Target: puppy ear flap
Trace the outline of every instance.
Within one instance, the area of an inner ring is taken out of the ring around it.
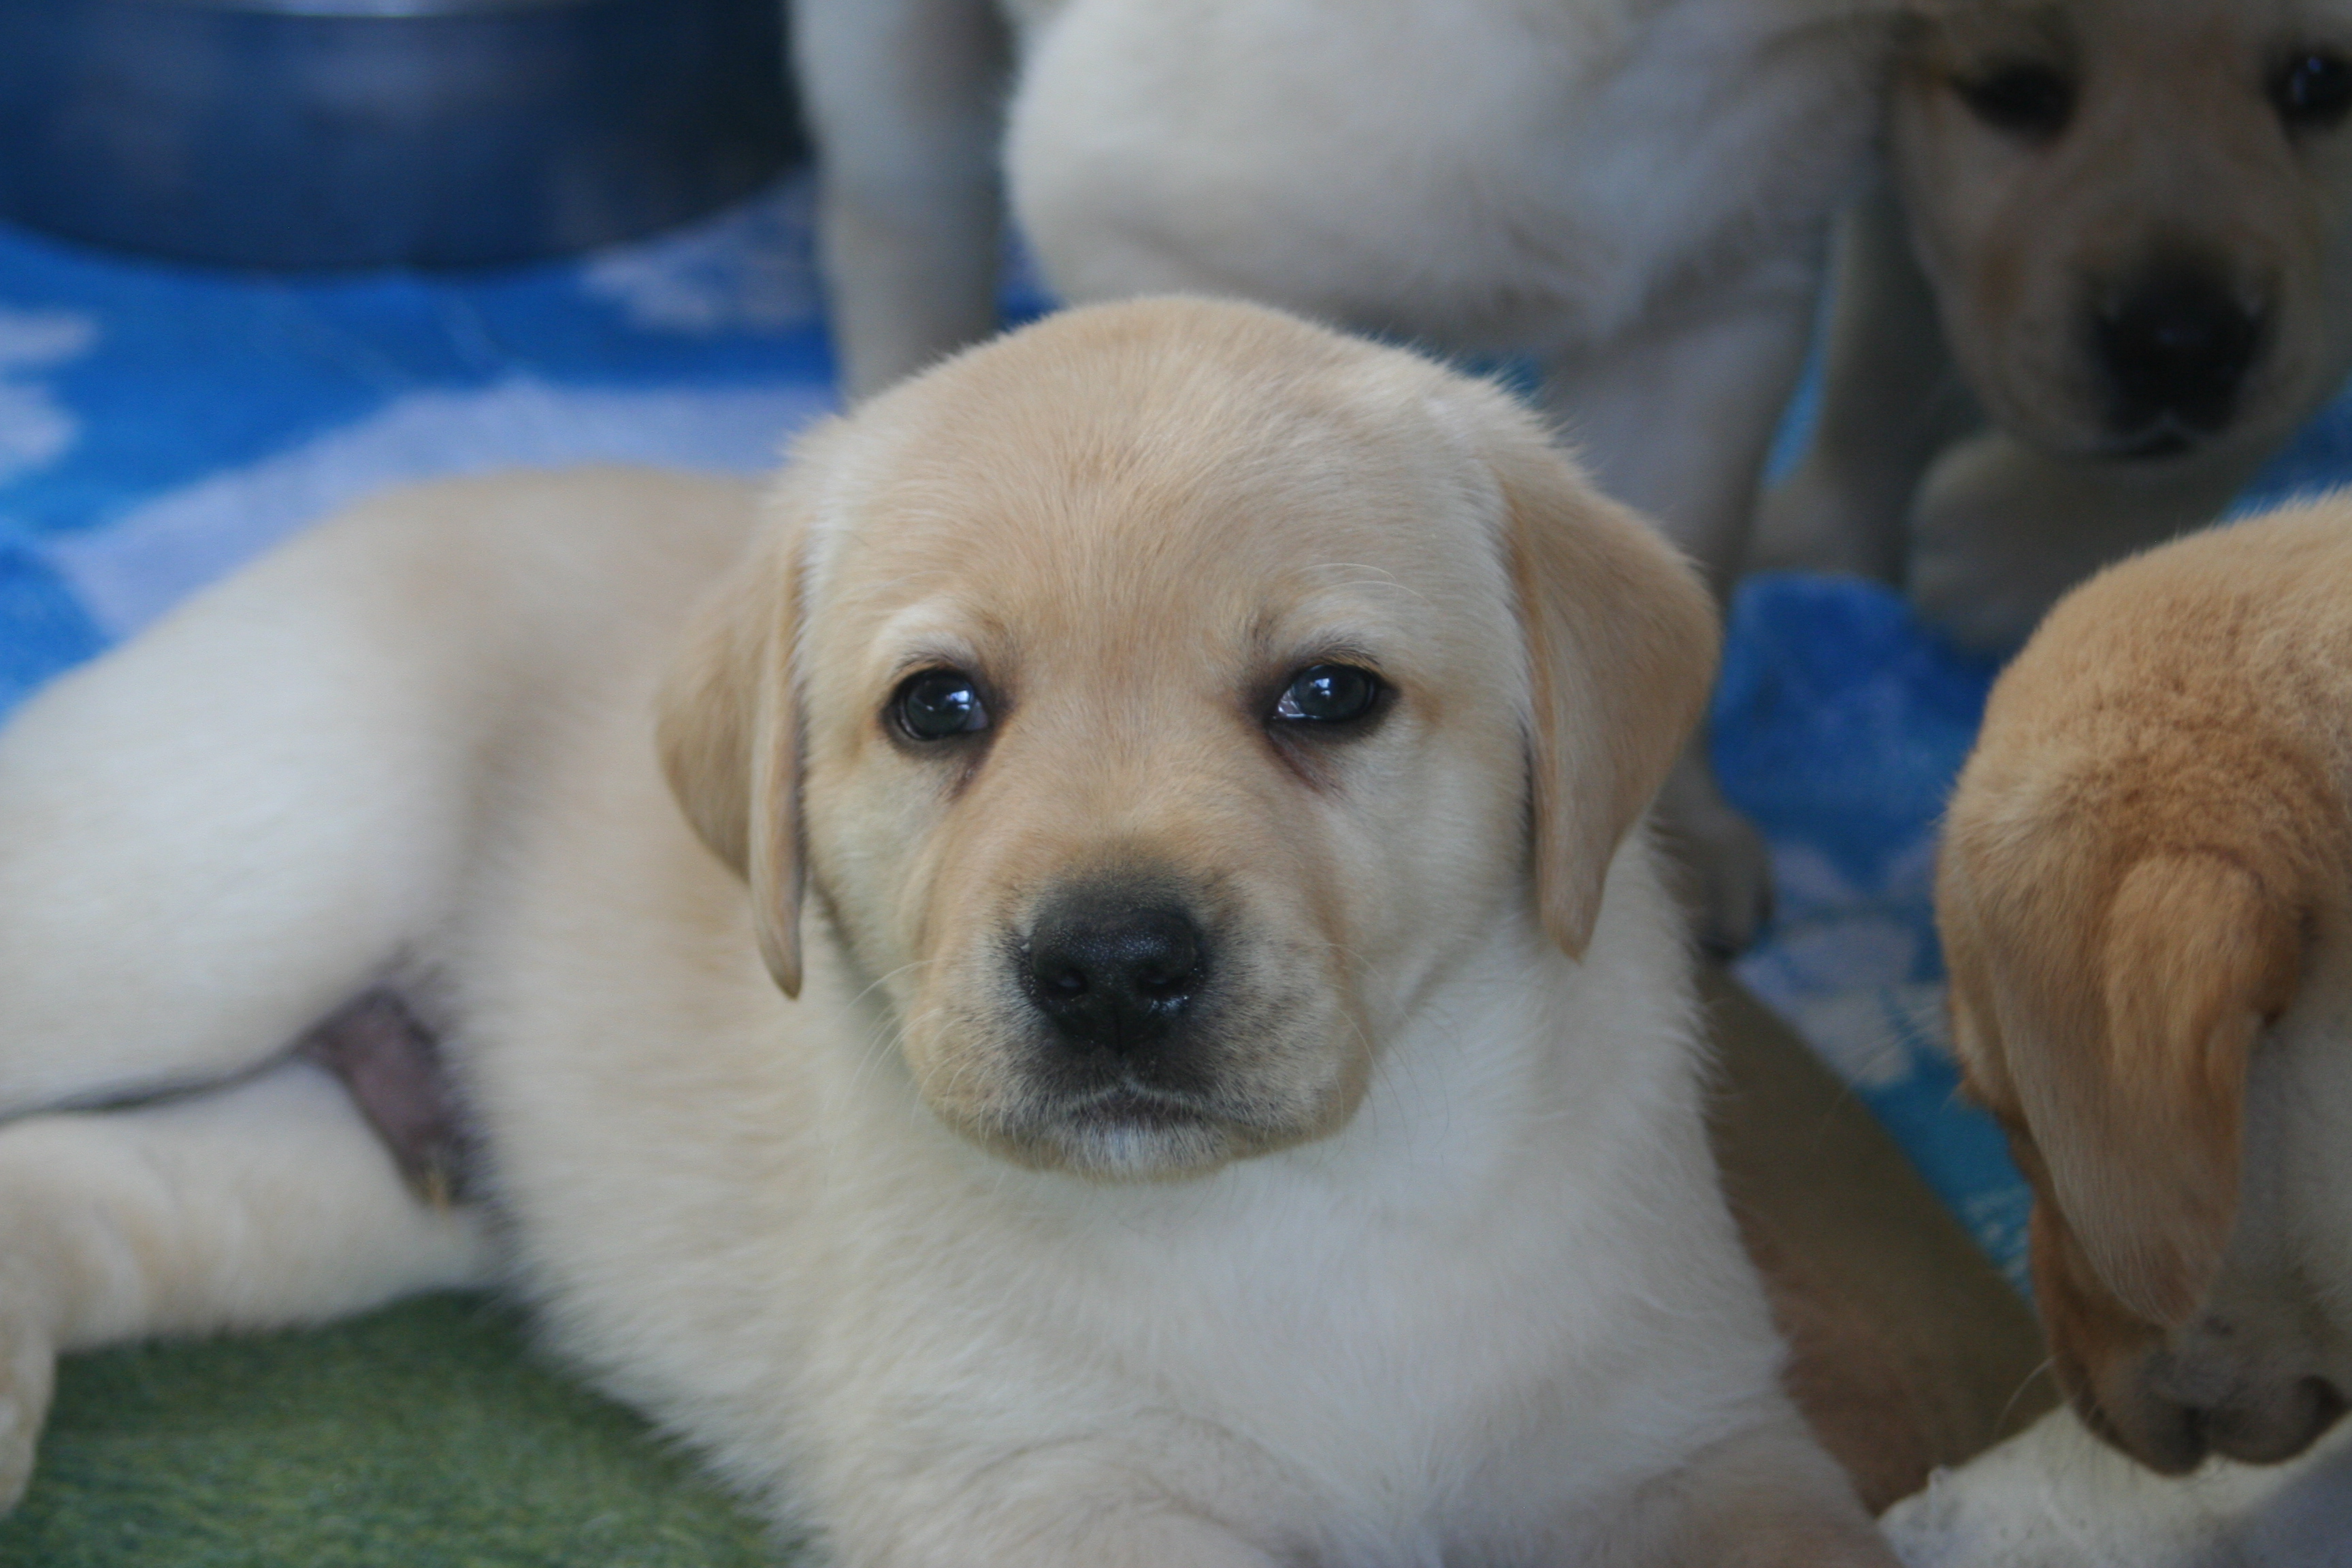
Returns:
[[[2062,1041],[2011,1054],[2010,1065],[2047,1163],[2057,1199],[2094,1272],[2125,1307],[2147,1322],[2172,1327],[2190,1318],[2214,1281],[2238,1209],[2248,1065],[2264,1026],[2292,997],[2301,963],[2300,922],[2242,865],[2212,855],[2152,856],[2130,867],[2109,907],[2098,967],[2105,1028],[2091,1030],[2086,1050]]]
[[[755,932],[762,958],[782,991],[796,998],[802,984],[800,915],[804,880],[800,826],[800,736],[795,657],[802,584],[799,509],[788,491],[771,503],[772,517],[750,552],[694,614],[657,698],[656,746],[667,778],[690,825],[710,851],[749,883]]]
[[[1701,716],[1717,666],[1721,634],[1716,606],[1695,570],[1654,528],[1630,510],[1603,497],[1568,457],[1530,429],[1488,450],[1506,504],[1506,544],[1528,656],[1532,701],[1528,741],[1538,908],[1547,934],[1572,958],[1583,955],[1597,921],[1607,873],[1621,843],[1649,806]]]

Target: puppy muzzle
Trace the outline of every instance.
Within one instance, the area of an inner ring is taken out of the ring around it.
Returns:
[[[1255,906],[1241,892],[1151,865],[1076,872],[1052,881],[1010,917],[996,943],[993,980],[981,980],[964,1037],[982,1048],[941,1077],[934,1104],[983,1142],[1021,1163],[1118,1180],[1181,1178],[1327,1133],[1342,1121],[1361,1090],[1360,1027],[1337,990],[1336,977],[1279,913]]]
[[[2098,291],[2087,311],[2088,355],[2105,395],[2105,421],[2112,454],[2129,460],[2158,460],[2185,454],[2227,433],[2242,418],[2246,391],[2271,339],[2273,312],[2263,298],[2241,289],[2222,271],[2205,265],[2171,260],[2152,266],[2116,286]]]
[[[2062,1352],[2056,1359],[2060,1378],[2087,1426],[2107,1441],[2161,1474],[2185,1474],[2213,1454],[2247,1464],[2275,1464],[2300,1455],[2336,1424],[2347,1406],[2335,1382],[2297,1369],[2253,1366],[2228,1324],[2207,1320],[2166,1336],[2165,1342],[2092,1365]]]

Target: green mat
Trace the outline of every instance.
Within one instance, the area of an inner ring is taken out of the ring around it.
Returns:
[[[16,1512],[0,1524],[0,1563],[9,1568],[774,1568],[802,1555],[738,1506],[635,1415],[571,1382],[530,1347],[515,1314],[478,1297],[440,1295],[321,1331],[201,1343],[136,1347],[68,1359],[33,1485]]]

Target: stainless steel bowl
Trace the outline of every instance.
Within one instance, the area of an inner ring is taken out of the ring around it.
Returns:
[[[81,239],[200,261],[263,268],[472,265],[560,254],[660,227],[740,196],[774,174],[799,149],[785,79],[780,0],[0,0],[0,216]]]

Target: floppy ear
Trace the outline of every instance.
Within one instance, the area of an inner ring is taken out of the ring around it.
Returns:
[[[1532,700],[1529,742],[1536,894],[1545,931],[1570,957],[1581,957],[1597,921],[1606,874],[1621,842],[1647,809],[1703,711],[1717,664],[1721,632],[1714,603],[1691,565],[1636,513],[1603,497],[1565,455],[1530,430],[1488,448],[1507,508],[1506,542],[1528,654]]]
[[[2237,1213],[2248,1065],[2262,1029],[2290,1000],[2300,965],[2300,923],[2243,866],[2213,855],[2188,854],[2145,858],[2126,871],[2108,909],[2102,946],[2092,965],[2105,1019],[2078,1040],[2021,1041],[2008,1061],[2061,1207],[2092,1268],[2122,1305],[2147,1322],[2172,1327],[2189,1320],[2211,1286]]]
[[[755,931],[762,958],[783,993],[797,997],[802,979],[799,921],[804,878],[800,834],[800,744],[795,656],[802,583],[799,509],[788,489],[772,501],[769,520],[749,552],[694,615],[657,699],[656,742],[666,776],[688,821],[713,854],[746,879],[751,890]]]

